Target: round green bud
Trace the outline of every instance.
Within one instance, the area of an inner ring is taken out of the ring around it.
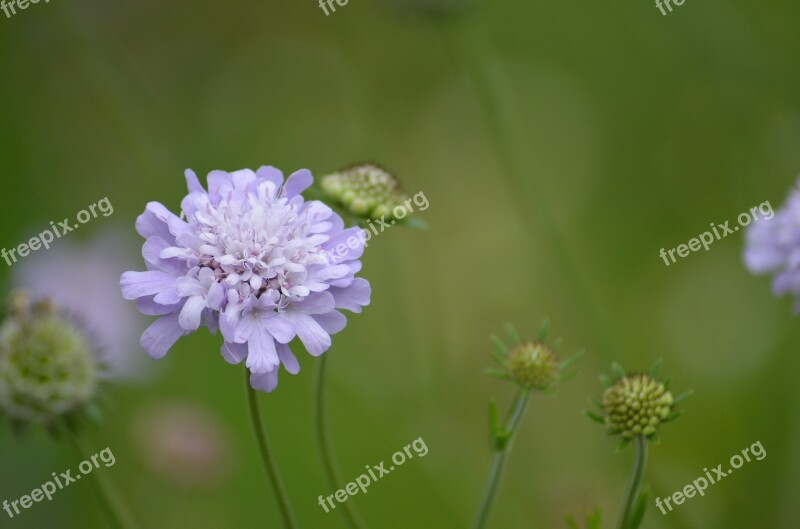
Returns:
[[[25,304],[24,297],[16,296],[11,305],[10,316],[0,326],[0,412],[19,422],[49,424],[59,417],[76,411],[90,400],[96,392],[100,375],[95,353],[90,339],[81,327],[53,308],[48,302],[38,303],[31,307]]]
[[[557,379],[559,374],[559,362],[557,357],[547,345],[537,342],[526,342],[512,349],[508,356],[507,361],[509,374],[514,382],[524,389],[544,390],[551,386]]]
[[[610,433],[619,434],[624,438],[630,438],[641,435],[649,438],[655,434],[659,425],[671,414],[673,402],[673,396],[662,383],[645,374],[631,374],[620,379],[605,391],[602,401],[602,406],[605,412],[605,421]]]

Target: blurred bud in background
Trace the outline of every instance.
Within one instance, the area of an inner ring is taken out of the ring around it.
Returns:
[[[72,419],[89,407],[98,390],[100,374],[104,367],[98,362],[96,349],[90,336],[79,323],[46,299],[32,302],[26,293],[19,291],[12,295],[6,316],[0,326],[0,415],[6,416],[18,430],[30,424],[44,425],[54,432],[66,421],[70,424]]]

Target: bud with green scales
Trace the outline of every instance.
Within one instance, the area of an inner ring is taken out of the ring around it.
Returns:
[[[322,177],[320,186],[323,192],[335,201],[351,215],[365,219],[378,219],[382,217],[389,220],[394,218],[393,209],[399,206],[405,207],[404,203],[409,197],[402,189],[397,179],[387,171],[374,164],[367,164],[356,166]]]
[[[647,437],[652,436],[661,422],[670,416],[673,401],[673,397],[663,384],[644,374],[633,374],[620,379],[611,387],[606,390],[602,400],[602,405],[606,415],[606,422],[610,433],[619,434],[626,438],[641,434]]]
[[[519,430],[528,403],[534,393],[550,393],[554,385],[572,375],[575,371],[568,371],[569,366],[583,353],[578,353],[566,360],[560,362],[556,354],[560,346],[560,340],[555,340],[551,346],[546,341],[548,330],[548,321],[544,320],[536,340],[522,341],[514,327],[508,323],[506,330],[510,347],[497,336],[491,337],[494,347],[493,355],[500,368],[486,370],[489,375],[511,382],[516,388],[516,395],[503,421],[499,417],[497,406],[493,400],[489,402],[489,437],[490,445],[495,455],[480,504],[472,528],[479,529],[486,527],[497,493],[503,469],[506,465],[514,439]]]
[[[13,295],[7,317],[0,327],[0,414],[4,415],[16,425],[37,424],[52,426],[61,418],[67,418],[83,410],[96,394],[101,376],[102,367],[98,363],[95,349],[91,339],[81,326],[46,300],[31,304],[26,295],[18,292]]]
[[[586,412],[595,421],[605,425],[609,435],[617,435],[623,439],[623,449],[634,437],[641,436],[650,439],[655,437],[661,425],[678,417],[681,412],[676,409],[677,405],[693,392],[689,390],[675,398],[669,389],[669,381],[661,382],[658,377],[662,362],[658,360],[649,373],[628,373],[617,363],[612,364],[613,379],[606,376],[600,377],[606,388],[600,403],[596,403],[602,412],[602,416],[592,412]]]
[[[546,344],[530,341],[521,344],[512,349],[507,358],[508,373],[513,381],[523,388],[528,389],[544,390],[551,386],[559,375],[559,362],[552,350]]]
[[[506,329],[508,338],[511,343],[510,347],[496,336],[491,337],[495,350],[493,354],[501,369],[487,369],[487,374],[499,378],[511,381],[521,389],[527,391],[550,391],[554,384],[571,376],[575,373],[567,370],[583,352],[580,352],[563,361],[559,360],[557,353],[560,347],[560,339],[555,340],[552,345],[546,343],[549,324],[545,320],[540,329],[538,339],[521,341],[515,328],[509,324]]]

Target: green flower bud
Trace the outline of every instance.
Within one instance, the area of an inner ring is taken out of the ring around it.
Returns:
[[[507,346],[501,339],[493,335],[491,339],[495,350],[493,355],[501,369],[490,368],[486,370],[488,375],[498,378],[511,381],[521,389],[525,391],[535,390],[549,393],[555,383],[566,380],[576,373],[571,367],[584,352],[579,352],[560,362],[557,353],[561,342],[560,338],[554,341],[551,347],[546,341],[549,325],[546,319],[541,326],[536,340],[522,341],[513,325],[507,324],[506,330],[511,346]]]
[[[618,434],[627,439],[642,435],[649,438],[655,434],[659,425],[671,416],[674,402],[672,394],[667,389],[664,384],[646,374],[630,374],[621,378],[605,391],[602,401],[602,407],[605,413],[605,423],[610,434]]]
[[[100,368],[90,339],[81,327],[56,309],[47,301],[39,302],[31,306],[24,294],[16,294],[10,304],[9,315],[0,327],[0,413],[4,414],[17,423],[36,423],[50,425],[58,418],[77,411],[90,401],[96,392],[100,376]]]
[[[557,379],[559,375],[559,360],[547,345],[537,342],[525,342],[512,349],[507,358],[508,371],[512,380],[525,389],[545,390],[551,386]]]
[[[394,218],[393,211],[395,207],[400,206],[409,198],[403,191],[398,181],[388,172],[377,166],[368,164],[356,166],[322,177],[320,185],[323,191],[349,213],[355,216],[366,219],[377,219],[384,217],[387,221]]]

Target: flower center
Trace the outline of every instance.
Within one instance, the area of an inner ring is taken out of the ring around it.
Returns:
[[[300,299],[308,295],[310,291],[307,285],[311,267],[327,264],[327,256],[321,246],[329,237],[313,231],[321,211],[317,208],[311,207],[300,210],[301,201],[274,197],[274,187],[262,182],[254,192],[249,192],[238,200],[231,196],[214,205],[208,201],[188,218],[194,227],[196,236],[192,247],[201,267],[209,267],[214,273],[214,280],[239,289],[243,299],[254,293],[257,297],[267,293],[277,302],[283,298]]]

